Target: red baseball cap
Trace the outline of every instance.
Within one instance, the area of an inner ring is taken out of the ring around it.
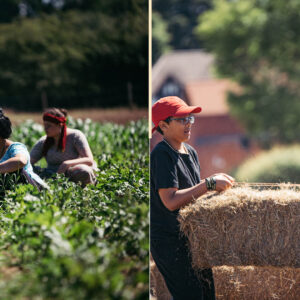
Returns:
[[[200,113],[202,109],[198,106],[188,106],[183,100],[178,97],[174,96],[170,96],[159,99],[152,107],[152,123],[153,121],[155,127],[152,129],[152,133],[157,129],[159,122],[168,118],[169,117],[179,117],[183,116],[187,114],[196,113]]]

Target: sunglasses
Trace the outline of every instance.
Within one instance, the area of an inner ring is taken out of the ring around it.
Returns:
[[[187,125],[188,123],[193,124],[194,124],[195,120],[195,117],[193,116],[187,116],[189,117],[175,118],[169,118],[170,122],[171,120],[175,120],[180,121],[183,125]]]

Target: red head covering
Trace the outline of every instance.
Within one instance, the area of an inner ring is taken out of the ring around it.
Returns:
[[[153,121],[155,127],[152,129],[152,133],[157,129],[159,122],[164,120],[168,118],[169,117],[180,117],[188,114],[195,113],[200,113],[202,109],[198,106],[188,106],[183,100],[178,97],[174,96],[168,96],[170,97],[165,97],[158,100],[152,107],[152,123]]]
[[[59,117],[49,113],[44,113],[43,118],[44,121],[48,121],[57,124],[61,124],[63,125],[60,138],[58,145],[58,149],[61,149],[64,153],[66,144],[67,128],[66,123],[67,119],[64,117]],[[45,146],[46,145],[52,146],[49,144],[49,140],[47,143],[48,136],[45,142]],[[49,148],[47,146],[44,154],[46,155],[47,152]]]

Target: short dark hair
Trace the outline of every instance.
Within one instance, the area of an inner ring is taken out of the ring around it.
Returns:
[[[12,126],[11,122],[9,118],[5,116],[2,110],[2,108],[0,108],[0,136],[2,139],[6,139],[9,138],[12,132]]]
[[[159,126],[158,126],[156,130],[162,135],[163,135],[163,132]],[[169,117],[164,120],[163,121],[169,124],[170,120],[171,117]]]

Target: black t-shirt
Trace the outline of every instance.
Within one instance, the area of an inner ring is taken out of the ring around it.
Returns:
[[[174,237],[175,238],[179,238],[179,225],[177,218],[179,210],[173,211],[168,210],[161,201],[158,190],[162,188],[171,188],[186,189],[200,183],[200,168],[197,153],[194,148],[187,144],[184,144],[189,154],[180,153],[171,148],[166,142],[162,141],[154,148],[150,155],[151,178],[150,179],[151,184],[150,207],[150,220],[151,224],[150,229],[150,233],[151,239],[161,239]]]

